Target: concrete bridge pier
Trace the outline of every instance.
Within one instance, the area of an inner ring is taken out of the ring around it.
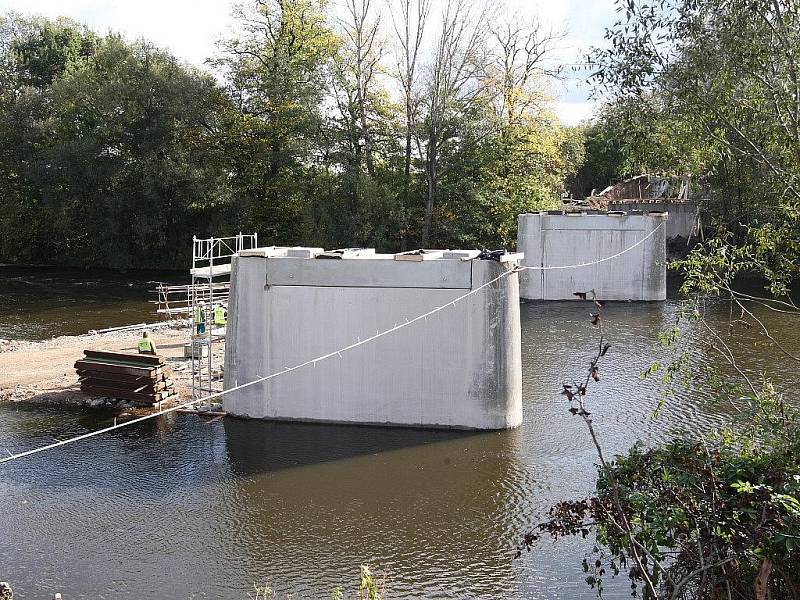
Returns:
[[[518,250],[524,254],[523,265],[537,268],[520,273],[520,294],[523,299],[536,300],[560,300],[575,299],[574,293],[595,290],[598,298],[606,300],[657,301],[666,300],[666,226],[668,214],[664,212],[614,212],[594,214],[553,211],[519,215],[518,225]],[[588,265],[576,268],[558,269],[549,268],[570,265]],[[615,259],[602,260],[620,254]]]
[[[517,427],[522,421],[519,289],[516,261],[479,260],[475,251],[443,251],[417,255],[382,255],[369,251],[325,259],[321,249],[269,248],[241,252],[233,261],[226,353],[225,388],[229,389],[348,346],[446,304],[500,276],[498,281],[433,315],[338,355],[224,396],[224,408],[230,415],[275,420],[332,422],[439,428],[502,429]]]

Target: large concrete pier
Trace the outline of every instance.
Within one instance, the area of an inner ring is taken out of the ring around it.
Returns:
[[[233,261],[226,353],[225,386],[231,388],[343,348],[452,301],[507,272],[505,276],[471,296],[427,318],[334,357],[226,395],[223,407],[231,415],[276,420],[313,421],[472,429],[504,429],[518,426],[522,421],[519,299],[517,263],[477,259],[474,252],[449,252],[417,256],[376,254],[372,251],[341,253],[339,258],[323,259],[321,249],[293,248],[269,248],[241,251]]]
[[[535,267],[540,270],[526,270],[520,274],[520,294],[523,299],[542,300],[575,299],[574,293],[595,290],[598,298],[609,300],[656,301],[666,299],[666,227],[667,213],[653,212],[645,214],[633,211],[595,214],[550,212],[520,214],[518,225],[518,250],[524,254],[523,265]],[[555,267],[585,264],[589,266],[561,269],[549,269]],[[602,260],[624,251],[630,248],[627,252],[611,260]]]

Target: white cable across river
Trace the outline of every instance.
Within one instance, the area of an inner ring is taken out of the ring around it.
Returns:
[[[657,232],[665,223],[661,224],[636,243],[613,255],[584,263],[559,266],[521,266],[508,270],[497,277],[445,304],[396,325],[390,328],[323,355],[234,387],[164,409],[156,412],[107,427],[14,454],[8,451],[9,456],[0,458],[0,464],[26,457],[97,436],[150,419],[217,398],[309,366],[314,366],[319,362],[335,357],[341,357],[343,353],[366,344],[423,320],[464,300],[493,284],[512,273],[528,270],[541,271],[579,268],[591,266],[612,260],[636,248]]]

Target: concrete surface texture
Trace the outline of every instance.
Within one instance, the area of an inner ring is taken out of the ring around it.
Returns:
[[[518,275],[512,272],[486,288],[436,314],[335,357],[224,396],[224,410],[233,415],[252,418],[471,429],[501,429],[517,427],[522,421],[519,298]],[[275,248],[244,252],[234,258],[225,362],[225,385],[227,389],[340,349],[447,303],[512,269],[519,263],[457,258],[440,258],[415,262],[396,260],[394,255],[367,254],[338,259],[299,258]]]
[[[633,211],[654,212],[667,212],[668,216],[666,228],[666,237],[668,242],[677,239],[687,239],[698,235],[700,226],[700,215],[698,205],[693,201],[634,200],[623,199],[614,201],[609,204],[609,210],[629,212]]]
[[[520,215],[518,223],[518,250],[524,253],[523,265],[539,267],[563,266],[590,263],[616,254],[632,247],[629,251],[616,258],[583,267],[553,270],[527,270],[520,273],[520,297],[531,300],[558,300],[575,299],[574,292],[587,292],[594,289],[599,299],[610,300],[657,301],[666,299],[666,227],[658,227],[666,223],[667,213],[651,213],[645,214],[528,213]],[[650,234],[649,238],[637,246],[633,246]]]

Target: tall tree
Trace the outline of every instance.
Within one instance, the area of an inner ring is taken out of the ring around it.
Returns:
[[[221,44],[222,55],[214,63],[225,70],[229,92],[239,112],[229,127],[228,149],[231,154],[237,192],[250,207],[250,217],[263,233],[277,242],[296,243],[301,242],[301,225],[309,191],[306,187],[309,167],[317,158],[323,119],[322,105],[327,92],[327,68],[337,49],[338,40],[328,25],[324,11],[327,4],[321,0],[255,0],[237,11],[240,34]]]
[[[383,58],[386,52],[380,26],[381,14],[373,0],[348,0],[345,12],[337,21],[337,30],[342,40],[332,65],[331,81],[333,98],[336,108],[325,127],[334,151],[327,160],[331,175],[338,179],[337,199],[331,199],[323,209],[330,214],[337,208],[343,209],[337,219],[328,219],[329,227],[346,234],[339,238],[341,244],[363,244],[395,249],[403,211],[397,207],[396,164],[398,152],[398,131],[397,108],[385,86]]]
[[[250,0],[236,11],[238,31],[220,44],[220,55],[210,62],[223,73],[225,86],[144,41],[131,44],[114,35],[100,36],[73,22],[14,18],[0,19],[0,257],[5,260],[39,260],[54,255],[75,263],[124,267],[181,262],[174,240],[192,233],[214,233],[226,223],[235,223],[235,229],[255,229],[276,244],[367,245],[391,251],[414,245],[487,245],[513,243],[515,211],[544,206],[563,190],[565,176],[577,161],[570,135],[551,114],[546,81],[552,76],[541,57],[549,51],[547,31],[515,22],[492,28],[482,0],[347,0],[335,11],[323,0]],[[380,21],[391,8],[391,25]]]
[[[50,256],[61,256],[69,249],[55,232],[59,220],[56,216],[57,200],[45,192],[44,182],[58,171],[42,158],[52,142],[55,124],[55,112],[50,85],[80,54],[77,49],[93,47],[97,42],[95,36],[76,23],[62,18],[55,22],[11,14],[0,19],[0,187],[0,255],[6,260],[44,262]]]
[[[54,84],[53,94],[58,120],[57,135],[45,158],[58,165],[58,175],[53,178],[62,202],[64,237],[72,243],[72,254],[86,264],[104,264],[115,267],[172,265],[187,253],[193,229],[199,232],[208,227],[202,224],[202,217],[208,218],[208,224],[221,221],[213,211],[220,210],[215,192],[224,173],[217,156],[207,151],[206,140],[218,106],[225,102],[213,80],[181,65],[175,58],[146,43],[128,44],[114,35],[105,38],[91,62],[73,70]]]
[[[422,125],[415,128],[415,138],[419,153],[423,161],[426,187],[424,221],[421,241],[423,248],[430,245],[435,203],[439,179],[440,153],[442,147],[454,134],[453,122],[468,111],[481,94],[481,82],[480,75],[483,69],[484,45],[486,38],[485,22],[487,17],[486,9],[464,0],[447,0],[440,21],[440,29],[434,51],[433,59],[427,73],[423,103],[425,112]]]
[[[403,97],[405,123],[403,132],[405,140],[403,162],[404,183],[403,200],[404,224],[401,235],[401,249],[406,250],[408,223],[407,212],[410,202],[412,183],[411,171],[412,161],[412,143],[416,124],[419,118],[419,92],[417,88],[419,77],[418,62],[423,43],[426,26],[431,7],[431,0],[396,0],[392,14],[394,30],[399,48],[396,58],[396,68],[395,75],[401,86]]]
[[[346,51],[344,57],[353,61],[348,65],[340,61],[340,70],[349,76],[348,102],[350,106],[348,110],[360,128],[360,136],[368,173],[372,176],[376,175],[373,153],[374,140],[370,121],[372,87],[384,52],[380,46],[379,34],[380,18],[375,16],[371,0],[346,0],[347,18],[343,20],[343,27]]]
[[[49,86],[64,73],[68,65],[83,57],[90,57],[95,53],[99,38],[86,28],[70,20],[62,18],[54,22],[42,20],[35,20],[29,24],[30,30],[26,35],[16,36],[9,46],[14,55],[19,79],[22,85],[28,85],[43,90]]]
[[[101,39],[67,22],[24,21],[17,26],[4,61],[11,66],[11,85],[0,94],[0,160],[4,173],[0,229],[8,233],[0,243],[0,251],[11,260],[31,260],[126,268],[176,265],[186,255],[192,232],[218,226],[222,218],[213,212],[225,173],[219,156],[210,151],[208,141],[218,109],[227,102],[214,80],[180,64],[174,57],[145,43],[129,44],[114,34]],[[72,51],[76,48],[91,48],[91,52]]]
[[[547,27],[536,17],[526,19],[519,15],[512,15],[490,25],[492,47],[491,58],[487,65],[487,85],[493,90],[496,115],[503,127],[524,125],[527,120],[534,117],[548,107],[551,97],[549,89],[550,80],[560,76],[562,69],[555,61],[554,54],[566,34]]]

